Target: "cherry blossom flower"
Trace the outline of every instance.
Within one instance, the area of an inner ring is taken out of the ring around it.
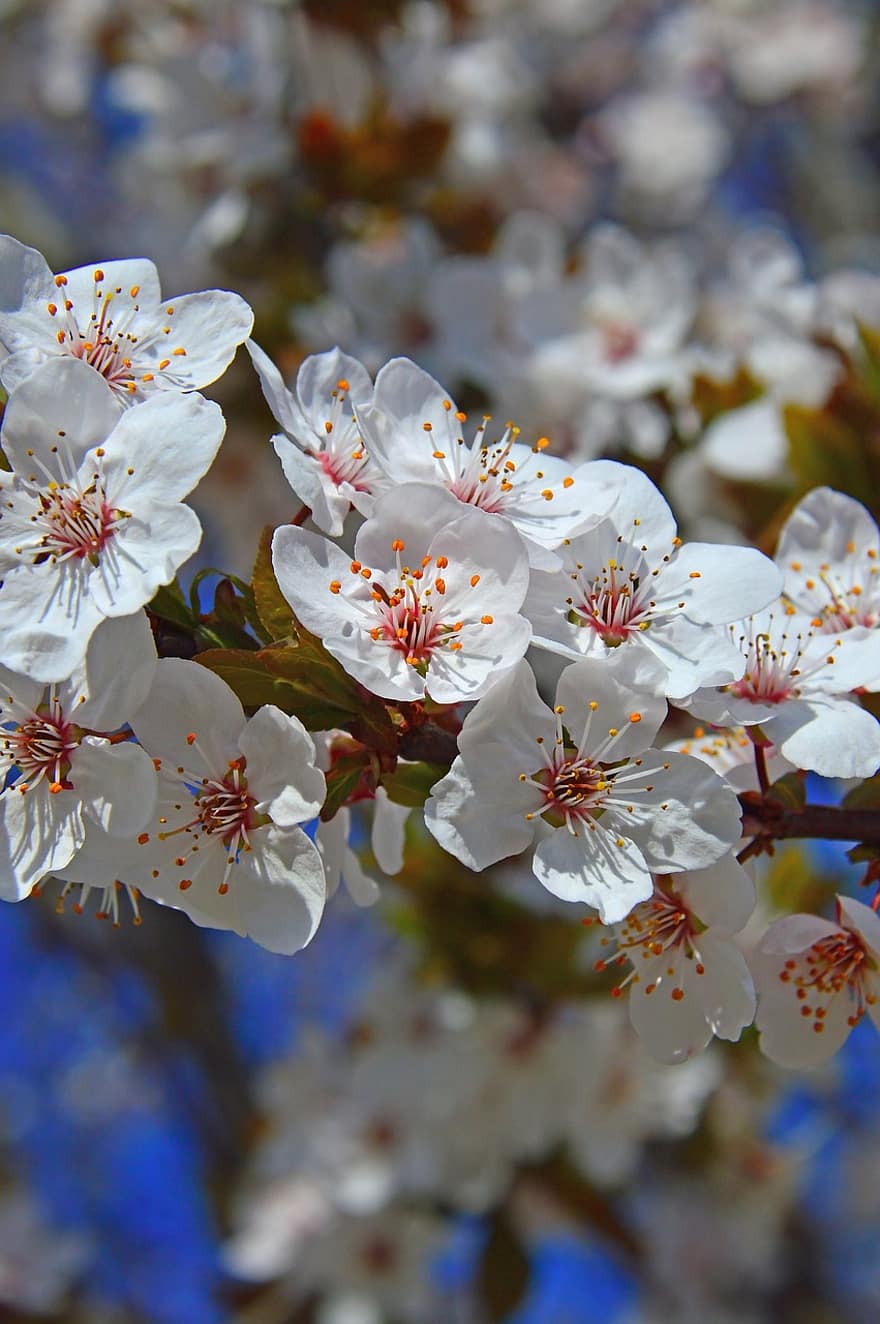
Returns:
[[[528,582],[527,556],[521,539],[511,526],[468,507],[437,487],[412,483],[398,487],[377,502],[374,514],[356,535],[353,560],[328,540],[297,527],[280,527],[273,538],[273,562],[279,586],[304,626],[322,639],[329,652],[368,689],[387,699],[415,700],[427,695],[443,704],[478,697],[525,652],[532,631],[519,613]]]
[[[811,618],[813,627],[825,635],[837,635],[856,629],[863,640],[865,629],[876,633],[880,624],[880,532],[869,512],[855,499],[822,486],[808,493],[791,513],[780,534],[776,559],[785,576],[785,596],[800,612]],[[862,684],[864,689],[880,690],[880,656],[872,642],[872,653],[877,665],[876,673]]]
[[[719,859],[739,838],[739,811],[734,793],[709,767],[695,759],[649,748],[666,714],[665,700],[649,689],[658,676],[629,654],[611,661],[585,660],[565,669],[560,679],[553,713],[539,701],[532,671],[524,661],[499,680],[466,719],[458,740],[460,752],[447,776],[434,786],[424,812],[427,826],[443,847],[472,869],[480,870],[537,842],[532,868],[536,876],[553,895],[597,907],[604,923],[617,922],[653,893],[652,869],[666,873],[704,867]]]
[[[108,844],[91,838],[64,877],[71,881],[104,883],[115,878],[134,885],[147,897],[184,911],[198,925],[233,930],[272,951],[288,954],[298,951],[313,937],[323,910],[325,892],[324,872],[318,850],[299,825],[316,817],[324,797],[325,779],[315,766],[314,744],[298,719],[266,705],[247,721],[238,698],[220,678],[197,664],[176,659],[161,659],[148,697],[131,719],[131,727],[156,764],[160,783],[156,813],[134,840]]]
[[[649,397],[659,391],[679,392],[691,378],[686,338],[695,313],[694,272],[682,253],[668,244],[649,250],[620,227],[608,225],[595,228],[581,250],[582,269],[550,288],[537,291],[519,313],[520,336],[532,347],[525,369],[530,389],[550,416],[576,425],[578,453],[594,455],[606,447],[618,447],[622,437],[641,455],[658,455],[666,444],[669,428],[667,416]]]
[[[11,353],[0,366],[0,380],[10,392],[44,359],[57,356],[73,357],[91,365],[107,381],[117,405],[130,405],[159,391],[196,391],[222,375],[253,326],[253,314],[248,304],[236,293],[212,289],[163,301],[155,264],[143,258],[112,261],[54,275],[40,253],[7,236],[0,236],[0,340]]]
[[[13,902],[26,897],[40,880],[68,865],[85,844],[87,827],[116,839],[133,835],[151,817],[156,800],[156,774],[149,756],[130,740],[111,738],[146,698],[156,666],[155,646],[143,612],[103,623],[93,635],[83,661],[68,679],[49,686],[0,666],[0,785],[6,784],[0,795],[0,899]]]
[[[368,401],[372,393],[372,383],[362,363],[337,349],[308,357],[298,370],[295,395],[285,385],[278,368],[252,340],[246,342],[267,402],[283,432],[271,438],[289,484],[310,510],[316,526],[332,536],[340,535],[351,504],[369,515],[373,496],[383,476],[368,456],[352,411],[351,400]]]
[[[789,605],[781,604],[728,627],[729,638],[737,644],[747,662],[741,679],[712,688],[703,688],[676,702],[699,717],[719,725],[761,726],[760,739],[776,746],[780,754],[794,766],[830,777],[870,777],[880,766],[880,722],[847,695],[876,676],[880,667],[880,632],[858,627],[830,636]]]
[[[601,508],[600,479],[586,465],[574,469],[566,462],[545,453],[550,442],[543,436],[531,448],[519,442],[519,430],[511,423],[505,424],[496,440],[489,440],[491,418],[483,417],[469,446],[463,436],[465,417],[438,382],[407,358],[396,358],[384,366],[377,375],[372,401],[363,406],[355,399],[356,413],[371,456],[392,484],[429,483],[445,487],[463,503],[509,519],[527,542],[531,563],[551,570],[559,564],[550,551]]]
[[[209,468],[226,428],[220,408],[198,395],[161,394],[120,414],[107,384],[94,369],[75,359],[53,359],[36,368],[9,399],[3,422],[2,445],[13,472],[0,474],[0,621],[3,633],[0,662],[41,682],[64,678],[80,663],[90,637],[102,619],[132,614],[146,604],[199,545],[202,530],[197,516],[181,501]]]
[[[763,1052],[783,1066],[798,1068],[817,1064],[836,1052],[866,1013],[880,1029],[880,919],[869,906],[838,895],[836,923],[811,915],[787,915],[770,925],[751,962],[759,997],[757,1020]]]
[[[630,964],[625,978],[613,991],[618,997],[628,986],[630,1019],[649,1052],[661,1061],[678,1062],[703,1050],[713,1036],[736,1041],[744,1027],[752,1023],[755,1011],[754,987],[745,959],[730,938],[744,927],[755,904],[754,885],[731,854],[706,869],[687,871],[671,877],[655,876],[653,896],[636,906],[610,937],[602,937],[607,950],[596,964],[597,970]]]
[[[524,611],[533,624],[535,644],[573,659],[584,656],[601,658],[620,648],[648,653],[666,670],[665,693],[674,696],[687,695],[701,685],[737,679],[745,667],[739,650],[714,626],[725,624],[774,600],[781,588],[781,576],[770,560],[754,549],[701,543],[682,546],[670,508],[653,483],[637,469],[600,460],[590,467],[617,485],[617,496],[609,511],[584,532],[566,540],[559,552],[564,567],[561,574],[533,570]]]

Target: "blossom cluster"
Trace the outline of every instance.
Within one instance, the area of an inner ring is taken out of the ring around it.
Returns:
[[[863,780],[880,768],[880,724],[857,696],[880,689],[878,527],[854,499],[818,487],[790,511],[773,560],[751,547],[682,540],[669,504],[646,474],[629,464],[554,456],[548,437],[527,438],[515,423],[468,417],[439,382],[408,358],[393,358],[375,376],[339,348],[305,358],[292,387],[253,339],[249,305],[224,290],[162,300],[153,264],[141,260],[53,274],[38,253],[7,237],[0,249],[4,388],[0,611],[4,722],[3,899],[22,900],[53,876],[79,905],[98,888],[100,912],[115,915],[126,891],[138,918],[140,895],[183,910],[198,924],[234,930],[277,952],[294,953],[310,941],[341,876],[362,905],[380,895],[348,847],[352,805],[373,802],[376,864],[391,876],[403,868],[405,819],[416,803],[439,846],[473,872],[521,855],[551,897],[584,907],[607,930],[596,972],[621,967],[633,1024],[655,1056],[673,1063],[702,1050],[714,1035],[734,1040],[756,1015],[767,1053],[795,1065],[826,1056],[876,1003],[880,923],[866,904],[840,898],[836,921],[787,915],[739,946],[755,902],[754,886],[736,858],[751,755],[758,793],[768,791],[768,769]],[[316,661],[355,696],[348,734],[301,702],[260,703],[225,681],[223,649],[194,660],[156,654],[156,597],[200,543],[200,522],[184,500],[213,462],[225,430],[221,409],[200,394],[245,343],[280,431],[271,441],[304,515],[274,530],[267,576],[286,620],[263,651],[252,637],[246,659],[282,668],[310,638]],[[414,760],[404,738],[442,721],[456,751],[444,762]],[[671,708],[711,723],[713,735],[671,745],[664,733]],[[407,772],[423,774],[421,797],[400,791]],[[363,728],[370,712],[382,734],[375,744]]]

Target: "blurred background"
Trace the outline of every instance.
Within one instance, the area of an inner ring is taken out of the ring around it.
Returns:
[[[686,535],[771,545],[797,494],[825,481],[876,507],[880,466],[879,10],[863,0],[0,0],[0,228],[44,252],[53,270],[135,254],[155,259],[167,294],[215,286],[237,289],[256,309],[255,337],[291,377],[306,354],[338,344],[375,369],[403,353],[436,374],[464,409],[496,409],[569,456],[614,455],[643,466],[668,495]],[[476,877],[442,854],[411,822],[404,869],[366,911],[340,891],[307,951],[285,959],[146,902],[142,924],[77,914],[52,882],[0,921],[0,1320],[120,1324],[870,1324],[880,1318],[880,1044],[864,1023],[828,1068],[800,1077],[760,1058],[752,1032],[676,1068],[655,1064],[630,1030],[625,1006],[592,971],[597,948],[572,907],[556,906],[517,862]],[[301,504],[282,480],[268,439],[274,427],[244,353],[213,392],[230,424],[220,459],[194,498],[207,533],[197,564],[248,576],[261,526],[291,519]],[[860,870],[838,846],[791,846],[760,865],[763,923],[781,908],[819,909],[836,889],[859,894]],[[354,814],[352,843],[369,870],[368,822]]]

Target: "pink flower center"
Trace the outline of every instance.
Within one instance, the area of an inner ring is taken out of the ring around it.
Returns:
[[[441,648],[457,654],[463,647],[459,637],[466,620],[444,620],[444,599],[447,593],[446,573],[449,566],[448,557],[427,555],[415,566],[404,565],[400,558],[406,544],[400,539],[394,539],[391,545],[396,557],[396,571],[375,571],[356,560],[350,562],[350,571],[357,581],[365,581],[370,585],[369,600],[365,601],[359,594],[348,599],[363,613],[369,634],[373,641],[402,655],[407,663],[425,676],[433,654]],[[332,594],[342,593],[342,582],[334,579],[328,586]],[[481,626],[494,625],[493,615],[484,614],[478,618]],[[481,579],[478,573],[470,578],[470,589],[476,589]],[[468,624],[476,623],[472,616]]]
[[[632,326],[625,323],[607,322],[602,327],[602,332],[604,356],[609,363],[616,364],[625,361],[634,356],[639,346],[639,336],[637,330]]]
[[[14,785],[22,793],[47,778],[53,793],[73,788],[68,778],[71,764],[71,756],[79,744],[79,731],[66,720],[57,703],[53,702],[49,713],[37,713],[30,717],[14,730],[3,735],[0,745],[9,758],[21,771],[21,780]]]
[[[246,760],[242,755],[228,763],[228,771],[222,778],[202,778],[194,803],[195,817],[179,827],[156,834],[161,842],[184,834],[190,838],[189,849],[194,854],[198,849],[201,836],[218,840],[226,850],[225,868],[217,891],[224,896],[229,890],[229,878],[241,851],[252,851],[250,834],[271,820],[256,810],[257,800],[247,791]],[[175,859],[175,868],[184,869],[189,858],[183,853]],[[178,885],[182,892],[192,885],[192,878],[182,877]],[[196,736],[192,734],[186,739],[201,752]],[[149,841],[149,835],[145,832],[138,839],[143,845]]]
[[[223,779],[211,779],[205,782],[195,801],[198,824],[206,834],[219,837],[230,850],[249,849],[248,833],[258,824],[258,816],[255,811],[256,799],[247,792],[247,782],[244,776],[245,760],[242,756],[231,763],[229,772]]]
[[[39,494],[39,511],[35,521],[41,533],[38,546],[40,553],[47,553],[59,560],[88,558],[95,565],[99,555],[114,536],[123,512],[115,511],[107,503],[102,485],[96,476],[94,483],[80,493],[67,486],[52,488]]]

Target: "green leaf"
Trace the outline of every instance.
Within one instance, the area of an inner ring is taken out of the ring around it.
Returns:
[[[767,798],[772,799],[787,809],[794,810],[801,810],[806,803],[806,793],[805,778],[797,772],[784,774],[769,787]]]
[[[872,481],[863,444],[858,434],[827,410],[807,408],[796,404],[787,404],[783,410],[785,427],[789,442],[789,459],[800,488],[804,490],[823,485],[832,486],[871,504],[874,495]]]
[[[148,609],[153,615],[180,627],[190,633],[195,627],[197,621],[187,604],[182,592],[175,579],[171,584],[160,587],[152,600],[148,605]]]
[[[391,800],[398,804],[414,808],[420,808],[425,804],[432,786],[444,776],[448,770],[444,765],[420,762],[412,763],[399,762],[393,772],[382,775],[381,782]]]
[[[880,859],[880,848],[873,846],[863,844],[859,844],[849,849],[846,853],[849,860],[854,863],[865,863],[875,861]]]
[[[844,797],[841,803],[843,807],[850,809],[880,809],[880,774],[875,774],[850,790]]]
[[[366,747],[360,746],[344,753],[335,755],[330,768],[326,775],[327,795],[319,817],[324,821],[329,821],[357,790],[366,777],[371,777],[375,786],[374,768],[375,758]]]
[[[244,649],[210,649],[198,654],[195,659],[225,679],[246,707],[258,707],[265,703],[275,704],[287,713],[296,715],[310,731],[339,727],[348,731],[364,744],[389,758],[396,754],[396,732],[385,705],[351,678],[315,637],[299,627],[296,644],[272,646],[252,652]]]
[[[273,569],[271,557],[271,543],[274,532],[273,526],[266,526],[262,532],[256,559],[253,567],[251,584],[257,616],[262,626],[265,642],[274,642],[287,639],[296,633],[296,622],[293,612],[280,590]]]

